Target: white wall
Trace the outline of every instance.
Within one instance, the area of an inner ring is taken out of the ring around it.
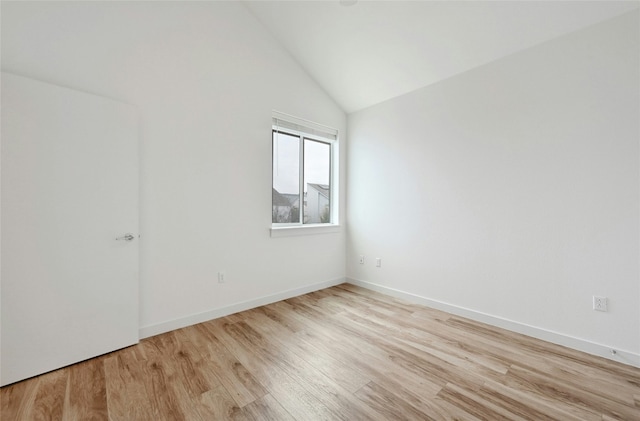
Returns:
[[[125,101],[137,106],[140,112],[141,138],[141,271],[140,275],[141,325],[143,336],[260,302],[265,297],[277,297],[344,279],[345,272],[345,232],[300,237],[270,238],[271,209],[271,109],[275,109],[345,131],[345,114],[298,66],[239,2],[116,2],[20,3],[2,2],[2,70]],[[226,284],[217,283],[217,271],[225,270]]]
[[[640,91],[639,34],[638,12],[636,11],[549,42],[348,116],[348,208],[347,277],[391,292],[587,350],[605,353],[598,344],[624,351],[621,357],[640,365],[639,188]],[[608,296],[611,311],[604,313],[592,311],[592,295]],[[382,268],[376,268],[374,258],[382,257]],[[365,265],[358,265],[358,255],[365,255]]]

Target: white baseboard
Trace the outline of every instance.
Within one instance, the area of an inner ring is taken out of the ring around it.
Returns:
[[[473,310],[438,301],[366,281],[351,278],[347,278],[345,282],[418,304],[444,311],[449,313],[505,329],[566,347],[640,368],[640,354],[628,351],[617,349],[615,355],[612,354],[612,347],[595,343],[566,335],[483,313]]]
[[[214,319],[287,299],[344,283],[347,278],[338,278],[336,279],[322,282],[288,290],[219,308],[156,324],[142,327],[139,330],[139,337],[142,339]]]

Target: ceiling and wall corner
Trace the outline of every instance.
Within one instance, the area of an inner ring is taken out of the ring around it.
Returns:
[[[365,0],[348,7],[342,6],[339,1],[245,1],[245,5],[269,30],[306,71],[328,92],[348,114],[420,88],[557,37],[638,8],[640,3],[636,1],[369,1]]]

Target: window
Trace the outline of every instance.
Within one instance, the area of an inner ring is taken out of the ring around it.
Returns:
[[[272,223],[274,227],[298,226],[336,223],[334,200],[334,149],[337,139],[337,131],[288,116],[284,118],[280,115],[273,118],[272,137]]]

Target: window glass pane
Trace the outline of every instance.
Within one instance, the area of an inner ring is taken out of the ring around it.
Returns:
[[[330,183],[331,179],[331,145],[328,143],[316,141],[304,138],[304,224],[321,223],[331,223],[330,203],[331,191]]]
[[[273,131],[273,162],[272,211],[272,223],[299,223],[300,217],[300,141],[299,137]]]

